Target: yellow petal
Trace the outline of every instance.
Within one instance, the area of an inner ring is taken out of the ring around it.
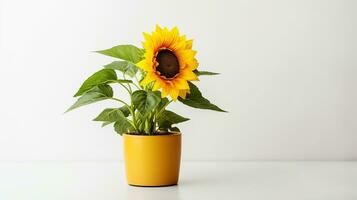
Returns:
[[[170,95],[174,102],[175,101],[176,101],[178,97],[179,93],[179,90],[177,89],[171,88],[170,93]]]
[[[198,51],[196,51],[189,49],[184,51],[183,50],[182,55],[185,57],[183,58],[189,59],[193,59],[197,52]]]
[[[157,32],[155,32],[152,34],[153,48],[155,51],[160,48],[162,47],[163,39],[162,35]]]
[[[152,90],[155,91],[159,90],[159,89],[164,87],[165,85],[165,83],[159,78],[160,79],[156,79],[155,83]]]
[[[188,81],[192,81],[199,80],[197,76],[194,72],[191,71],[186,68],[187,69],[182,70],[179,75],[179,77]]]
[[[170,46],[169,45],[170,38],[170,34],[167,28],[165,27],[162,31],[162,45],[166,47]]]
[[[145,77],[140,83],[140,85],[145,86],[152,82],[156,80],[156,76],[155,73],[151,72],[148,72]]]
[[[193,71],[193,70],[197,69],[197,68],[199,64],[196,59],[194,59],[192,60],[188,62],[187,61],[187,66],[189,70]]]
[[[185,99],[187,94],[187,90],[180,90],[179,92],[179,96],[184,99]]]
[[[162,28],[157,24],[156,25],[156,30],[154,31],[161,33],[162,32]]]
[[[161,93],[161,97],[163,98],[167,96],[168,96],[169,92],[170,92],[170,88],[166,85],[167,86],[164,86]]]
[[[186,80],[178,77],[173,80],[175,87],[176,88],[181,90],[185,90],[189,89],[189,86]]]
[[[153,65],[152,61],[148,59],[143,59],[145,60],[141,60],[139,63],[135,64],[140,68],[146,71],[153,71]]]
[[[151,41],[151,35],[145,32],[143,32],[143,35],[146,41]]]
[[[186,50],[185,49],[185,45],[186,45],[185,41],[175,40],[177,41],[172,42],[170,46],[170,49],[175,52],[180,51]]]
[[[179,31],[177,27],[174,27],[171,31],[172,40],[171,41],[171,45],[179,41],[180,40]]]
[[[193,44],[193,40],[191,39],[192,40],[187,40],[186,43],[186,49],[191,49]]]

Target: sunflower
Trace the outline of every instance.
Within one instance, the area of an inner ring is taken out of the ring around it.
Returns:
[[[170,96],[175,102],[179,96],[184,99],[190,90],[188,81],[195,81],[199,79],[193,71],[198,67],[198,63],[195,57],[196,51],[192,50],[192,40],[187,40],[185,35],[181,36],[180,37],[178,28],[176,27],[170,30],[161,27],[157,25],[155,30],[151,35],[143,32],[145,40],[143,46],[145,50],[144,59],[137,64],[142,69],[146,72],[146,77],[139,83],[144,87],[153,82],[152,91],[161,90],[162,97]]]

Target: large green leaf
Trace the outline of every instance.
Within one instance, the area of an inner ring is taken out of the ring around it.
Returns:
[[[112,97],[113,97],[113,92],[112,88],[108,85],[98,85],[83,94],[66,112],[67,112],[79,107],[93,103],[104,100],[109,99]]]
[[[197,86],[196,86],[190,82],[189,81],[190,90],[190,94],[187,95],[185,99],[184,99],[180,97],[178,98],[180,102],[191,107],[202,109],[206,109],[218,111],[222,112],[226,112],[217,106],[211,103],[210,101],[203,97]]]
[[[160,129],[161,128],[171,128],[172,125],[175,124],[183,122],[190,120],[189,119],[179,115],[173,112],[168,110],[165,110],[158,116],[157,121]]]
[[[138,67],[132,63],[127,61],[115,61],[109,64],[104,66],[104,68],[109,69],[118,70],[122,72],[123,74],[128,75],[131,77],[134,77],[138,70]]]
[[[115,122],[105,121],[107,122],[103,122],[101,127],[104,127],[110,124],[114,123]]]
[[[114,122],[123,117],[127,117],[129,115],[129,111],[127,107],[125,106],[124,106],[120,108],[109,108],[105,109],[94,119],[92,120],[95,121]]]
[[[135,132],[135,128],[134,127],[130,122],[128,119],[124,118],[119,120],[114,123],[114,128],[117,133],[121,135],[124,133],[131,133]]]
[[[141,90],[136,90],[132,95],[132,102],[139,112],[144,116],[148,113],[155,109],[160,102],[161,98],[158,93],[154,92]]]
[[[117,45],[119,46],[115,46],[109,49],[97,51],[96,52],[109,56],[132,62],[133,63],[138,63],[142,58],[144,53],[144,49],[140,49],[132,45]]]
[[[102,111],[93,121],[103,121],[102,127],[108,125],[117,121],[123,120],[123,118],[125,118],[129,116],[130,112],[126,105],[122,107],[118,108],[108,108]]]
[[[112,69],[103,69],[95,73],[88,78],[87,78],[74,96],[75,97],[79,96],[86,92],[95,86],[103,84],[108,82],[117,80],[117,76],[114,70]]]
[[[219,75],[219,73],[206,71],[201,71],[195,70],[193,71],[197,76],[208,75]]]
[[[123,106],[119,108],[118,109],[125,115],[123,116],[128,117],[130,115],[130,111],[127,106]]]

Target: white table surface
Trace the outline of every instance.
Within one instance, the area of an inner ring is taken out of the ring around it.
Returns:
[[[177,200],[181,199],[194,200],[203,200],[218,199],[227,200],[231,199],[254,200],[299,200],[357,200],[357,162],[183,162],[178,186],[152,188],[127,186],[125,178],[123,162],[111,162],[0,162],[0,200],[125,200]]]

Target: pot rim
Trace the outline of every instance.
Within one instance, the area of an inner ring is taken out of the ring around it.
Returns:
[[[134,134],[130,134],[124,133],[123,136],[128,137],[153,137],[151,136],[158,137],[164,137],[179,136],[183,134],[179,132],[175,132],[177,133],[163,134],[158,134],[150,135]]]

